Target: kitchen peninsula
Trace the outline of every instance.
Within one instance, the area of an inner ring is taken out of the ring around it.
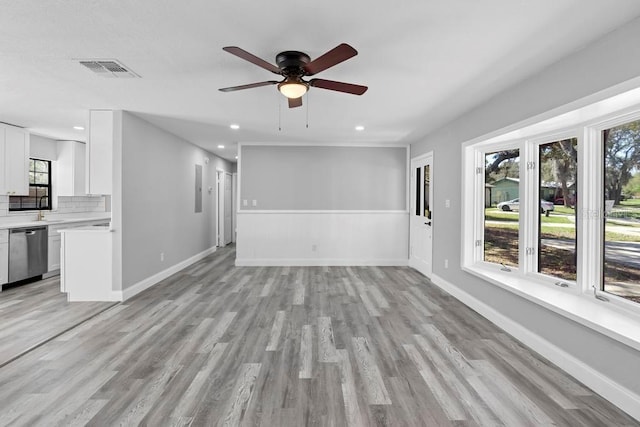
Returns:
[[[61,291],[66,293],[68,301],[119,301],[120,297],[112,292],[112,231],[109,225],[94,225],[60,230],[61,237],[61,274],[60,283]]]

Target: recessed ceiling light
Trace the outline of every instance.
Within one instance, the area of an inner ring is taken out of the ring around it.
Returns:
[[[231,123],[230,128],[236,130],[240,128],[241,127],[237,124],[232,124]]]
[[[363,127],[365,126],[359,125],[355,127],[355,130],[358,131],[362,131],[366,128]]]
[[[224,149],[226,147],[223,145],[218,145],[217,147],[220,149]]]
[[[73,129],[81,131],[85,129],[83,126],[73,126]]]
[[[235,156],[235,159],[238,159],[238,156]]]

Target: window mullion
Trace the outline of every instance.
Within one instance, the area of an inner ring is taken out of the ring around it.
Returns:
[[[603,193],[603,148],[601,132],[597,129],[591,128],[584,128],[584,141],[582,153],[580,160],[585,167],[579,168],[578,179],[580,191],[577,206],[581,221],[580,222],[577,263],[578,281],[581,292],[589,293],[593,292],[593,286],[600,290],[602,285],[602,261],[604,244],[603,239],[604,200]]]
[[[474,204],[477,210],[478,214],[474,216],[474,231],[475,229],[474,241],[472,242],[474,254],[474,261],[478,262],[483,260],[484,252],[484,210],[485,196],[484,173],[477,173],[484,170],[484,152],[480,151],[475,151],[474,154],[473,162],[467,166],[469,168],[469,172],[474,176],[475,188],[475,197]]]
[[[520,252],[521,262],[521,270],[523,274],[528,274],[536,271],[536,256],[533,254],[536,252],[537,224],[537,214],[538,204],[536,203],[537,197],[537,167],[538,163],[534,144],[530,141],[525,141],[522,151],[523,155],[522,163],[524,170],[521,176],[521,186],[522,196],[521,201],[524,200],[523,208],[521,212],[521,236]]]

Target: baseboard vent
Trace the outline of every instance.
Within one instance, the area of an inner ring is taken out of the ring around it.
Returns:
[[[77,61],[82,65],[94,73],[107,78],[139,78],[141,77],[117,60],[113,59],[84,59]]]

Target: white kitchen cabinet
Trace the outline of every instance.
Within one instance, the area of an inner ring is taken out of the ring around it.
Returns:
[[[108,110],[90,110],[89,133],[88,143],[86,148],[87,180],[87,184],[86,189],[89,194],[112,194],[113,168],[113,158],[114,148],[117,144],[117,140],[121,139],[121,113]]]
[[[58,156],[57,161],[57,191],[59,196],[83,196],[87,194],[86,189],[86,144],[75,141],[58,141],[57,152]]]
[[[118,301],[122,298],[112,291],[112,234],[107,227],[79,227],[81,228],[61,230],[62,237],[61,268],[61,291],[67,293],[67,301]]]
[[[60,234],[56,230],[55,235],[52,235],[50,230],[48,238],[48,266],[47,273],[53,272],[60,269],[61,245],[61,238]]]
[[[48,225],[48,267],[47,272],[50,273],[55,272],[61,268],[61,235],[60,230],[63,230],[97,225],[108,224],[110,220],[101,219],[99,220],[91,220],[60,224]]]
[[[8,246],[8,230],[0,230],[0,286],[8,282],[8,257],[9,253]]]
[[[0,194],[13,195],[29,195],[29,163],[30,141],[29,133],[25,130],[17,127],[0,124],[0,165],[2,169],[0,180]]]

